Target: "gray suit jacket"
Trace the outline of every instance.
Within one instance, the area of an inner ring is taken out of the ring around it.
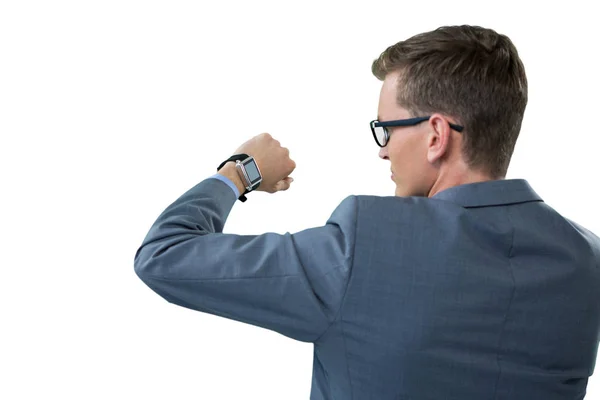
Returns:
[[[150,288],[171,303],[273,330],[296,340],[314,343],[314,363],[311,399],[482,400],[535,400],[582,399],[595,364],[600,328],[600,240],[590,232],[563,217],[542,201],[525,180],[502,180],[457,186],[443,191],[431,198],[403,197],[349,196],[337,207],[325,225],[296,233],[252,235],[222,234],[223,227],[236,198],[230,187],[216,179],[206,179],[182,195],[159,216],[134,256],[135,272]]]

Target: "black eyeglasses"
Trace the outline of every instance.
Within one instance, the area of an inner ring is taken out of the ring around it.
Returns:
[[[390,136],[387,127],[413,126],[425,121],[429,120],[430,116],[424,117],[417,117],[413,118],[381,122],[377,120],[370,121],[370,127],[374,138],[378,146],[382,147],[386,146]],[[455,124],[449,123],[449,126],[454,130],[458,132],[463,132],[464,127]]]

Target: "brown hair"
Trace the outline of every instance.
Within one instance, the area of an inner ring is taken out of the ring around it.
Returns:
[[[527,80],[524,67],[511,40],[506,36],[482,27],[462,25],[441,27],[433,31],[422,33],[388,47],[372,64],[372,72],[382,82],[388,73],[400,71],[397,92],[397,103],[415,117],[437,112],[453,117],[465,128],[463,132],[464,138],[463,154],[470,168],[483,170],[498,179],[505,176],[518,137],[527,101]]]

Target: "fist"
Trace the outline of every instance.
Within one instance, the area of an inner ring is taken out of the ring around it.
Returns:
[[[274,193],[278,191],[287,190],[290,186],[293,178],[289,177],[296,167],[296,163],[289,158],[289,150],[283,146],[268,133],[262,133],[252,138],[243,144],[236,150],[235,154],[243,153],[253,157],[257,164],[262,176],[262,181],[256,190],[270,193]]]

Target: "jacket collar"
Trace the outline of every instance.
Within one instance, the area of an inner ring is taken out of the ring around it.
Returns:
[[[434,199],[448,201],[456,203],[464,207],[479,207],[505,205],[537,201],[543,201],[541,197],[534,191],[526,180],[522,179],[514,179],[508,180],[502,179],[496,180],[466,184],[453,187],[444,190],[431,197]]]

